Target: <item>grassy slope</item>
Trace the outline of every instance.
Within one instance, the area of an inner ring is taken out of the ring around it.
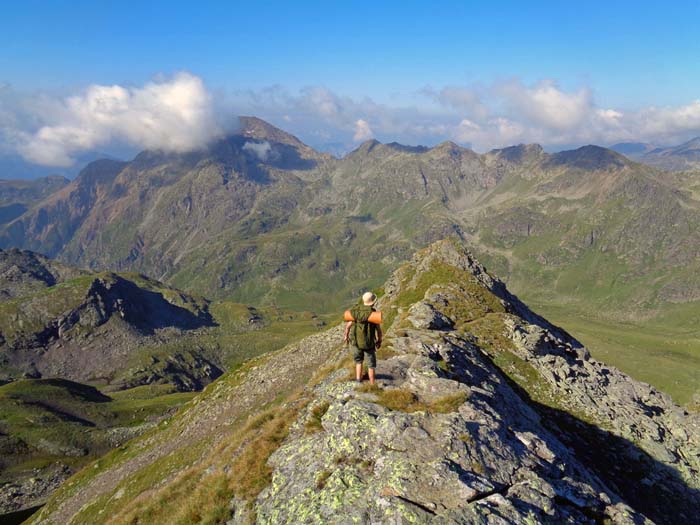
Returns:
[[[105,394],[93,387],[65,380],[23,380],[0,386],[0,433],[6,435],[3,450],[3,460],[0,466],[0,482],[30,476],[34,469],[41,469],[57,462],[79,468],[108,452],[115,444],[109,440],[110,429],[137,426],[161,417],[196,396],[195,392],[176,392],[172,385],[162,384],[147,385]],[[245,360],[277,349],[293,341],[318,330],[322,320],[308,313],[298,314],[270,308],[257,311],[266,318],[266,325],[256,331],[243,331],[241,323],[246,323],[250,313],[244,305],[226,302],[211,304],[212,314],[220,325],[199,338],[206,341],[196,341],[200,348],[210,347],[225,353],[226,364],[235,371]],[[146,348],[133,359],[132,364],[147,352],[161,352],[163,356],[187,349],[196,339],[184,336],[181,340],[156,348]],[[51,452],[41,445],[42,439],[62,449]],[[87,454],[72,456],[77,450],[85,450]]]
[[[61,379],[23,380],[0,386],[0,430],[9,437],[6,441],[7,450],[3,450],[1,481],[20,477],[32,469],[41,468],[57,461],[77,467],[95,459],[111,448],[109,430],[118,427],[135,427],[160,416],[191,398],[195,393],[177,393],[169,386],[135,389],[110,396],[106,396],[93,387]]]
[[[140,466],[131,476],[121,481],[118,488],[119,498],[113,498],[114,491],[100,495],[81,508],[74,523],[95,523],[104,521],[104,516],[110,516],[109,523],[137,523],[139,516],[149,523],[219,523],[228,512],[233,495],[249,501],[269,482],[270,470],[266,463],[268,457],[280,444],[297,413],[308,401],[300,389],[313,374],[327,374],[329,370],[299,364],[305,360],[324,360],[330,356],[317,350],[303,353],[297,364],[291,364],[289,351],[269,353],[228,372],[183,406],[176,415],[162,422],[152,430],[109,453],[65,483],[40,514],[55,512],[64,501],[89,489],[96,478],[135,462]],[[292,366],[295,374],[282,373],[273,387],[256,387],[263,382],[249,377],[266,368],[270,361],[278,361],[272,368]],[[168,448],[173,449],[152,462],[141,463],[139,458],[150,454],[153,449]],[[250,394],[259,401],[248,407],[240,398]],[[230,479],[221,475],[220,470],[225,465],[230,465]],[[303,349],[293,348],[292,355],[298,355]]]

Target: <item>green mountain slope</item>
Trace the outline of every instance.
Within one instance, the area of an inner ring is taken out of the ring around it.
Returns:
[[[143,387],[106,396],[94,387],[62,379],[19,380],[0,386],[0,448],[2,455],[0,462],[0,514],[43,503],[62,482],[81,467],[119,445],[151,428],[164,416],[192,397],[194,393],[174,393],[174,388],[163,385],[159,387]]]

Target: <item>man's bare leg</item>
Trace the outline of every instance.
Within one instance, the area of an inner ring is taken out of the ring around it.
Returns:
[[[369,381],[371,385],[374,385],[375,383],[375,369],[373,368],[369,368],[368,371],[369,377]]]
[[[355,369],[356,381],[360,382],[362,380],[363,364],[361,363],[356,363],[355,365]]]

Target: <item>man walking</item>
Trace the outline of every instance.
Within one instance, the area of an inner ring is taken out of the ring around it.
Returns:
[[[350,310],[353,320],[346,323],[344,334],[344,342],[349,343],[354,354],[356,382],[361,382],[364,357],[366,353],[368,357],[368,371],[370,384],[375,384],[376,355],[376,350],[382,346],[382,333],[380,325],[369,322],[369,317],[376,310],[372,307],[376,301],[376,295],[371,292],[365,292],[362,297],[362,305],[357,305]]]

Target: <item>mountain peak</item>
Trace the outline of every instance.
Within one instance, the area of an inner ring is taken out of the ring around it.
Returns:
[[[520,144],[504,148],[491,150],[489,153],[511,162],[521,162],[529,158],[539,158],[544,152],[544,151],[541,145],[533,143],[534,144]]]
[[[240,135],[259,140],[266,140],[289,145],[301,148],[306,148],[307,146],[295,136],[280,129],[262,119],[252,116],[239,116],[240,126]]]
[[[384,145],[381,142],[375,139],[369,139],[359,144],[359,146],[350,152],[346,156],[346,158],[351,158],[357,155],[366,155],[374,152],[379,147]]]
[[[588,171],[593,171],[615,169],[621,168],[629,164],[629,161],[622,155],[610,149],[594,145],[587,145],[577,149],[558,152],[552,155],[547,163],[551,166],[563,166],[574,167]]]
[[[461,146],[452,141],[448,140],[440,143],[429,150],[431,151],[429,152],[440,155],[444,155],[452,157],[462,155],[477,155],[473,150]]]
[[[441,142],[432,148],[434,150],[459,151],[465,149],[460,146],[454,142],[449,140]]]

